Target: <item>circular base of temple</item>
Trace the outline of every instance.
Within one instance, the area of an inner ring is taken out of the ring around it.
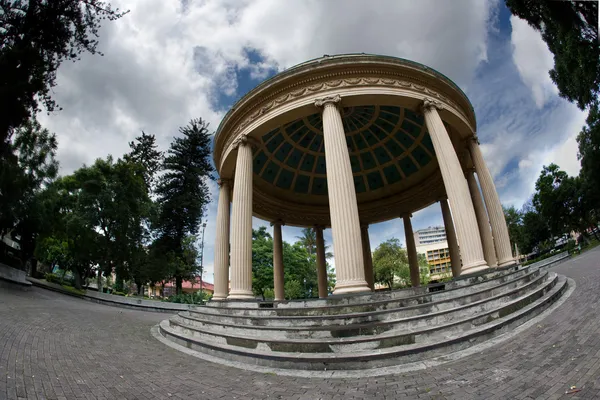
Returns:
[[[463,267],[461,271],[461,275],[464,275],[471,274],[487,270],[491,269],[488,265],[484,264],[482,265],[476,265],[468,267]]]

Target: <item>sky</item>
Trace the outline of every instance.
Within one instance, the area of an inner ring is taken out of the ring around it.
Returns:
[[[328,54],[371,53],[401,57],[425,64],[448,76],[464,90],[475,108],[482,151],[494,178],[502,203],[520,208],[532,194],[542,166],[553,162],[573,176],[579,172],[576,137],[585,121],[585,114],[560,97],[548,74],[553,65],[553,57],[539,35],[522,20],[512,16],[501,0],[380,0],[160,0],[111,0],[113,6],[131,10],[126,16],[101,28],[99,49],[105,55],[83,55],[79,62],[62,64],[52,95],[64,110],[48,115],[39,115],[40,122],[57,135],[59,142],[58,158],[63,176],[108,155],[120,157],[129,150],[128,143],[143,131],[156,135],[160,150],[165,151],[178,130],[193,118],[202,117],[215,129],[226,112],[239,98],[263,80],[296,64]],[[213,281],[213,254],[218,187],[211,180],[212,201],[207,208],[204,259],[206,281]],[[395,236],[404,243],[403,222],[397,219],[371,226],[369,230],[372,248]],[[413,213],[413,229],[443,224],[439,204]],[[283,239],[293,243],[300,234],[300,228],[283,227]],[[265,225],[271,231],[270,223],[254,218],[254,228]],[[331,244],[331,231],[325,230],[325,239]]]

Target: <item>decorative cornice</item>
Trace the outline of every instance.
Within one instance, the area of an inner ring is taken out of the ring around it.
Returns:
[[[323,108],[327,105],[329,105],[338,106],[341,102],[341,97],[340,95],[336,95],[334,96],[330,96],[319,99],[314,102],[315,106],[319,108]]]
[[[222,156],[221,152],[229,147],[235,139],[238,133],[269,111],[301,98],[319,93],[341,88],[367,86],[378,86],[395,88],[412,91],[427,97],[437,105],[448,104],[468,122],[474,124],[474,119],[466,115],[463,108],[447,96],[426,86],[426,82],[401,73],[396,73],[389,77],[352,77],[323,81],[315,83],[316,78],[296,83],[287,87],[288,90],[281,90],[277,92],[282,94],[275,98],[268,96],[271,100],[265,102],[265,99],[257,99],[257,106],[246,112],[227,124],[234,127],[233,132],[229,134],[224,143],[220,141],[220,134],[216,140],[215,150],[218,160]],[[344,75],[373,74],[380,74],[385,75],[386,71],[369,71],[351,70],[344,73]],[[328,74],[323,77],[335,76],[340,74]]]

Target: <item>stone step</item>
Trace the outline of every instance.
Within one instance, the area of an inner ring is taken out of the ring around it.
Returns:
[[[189,332],[182,332],[172,328],[168,320],[160,322],[159,332],[166,338],[195,351],[226,359],[251,365],[260,365],[268,367],[307,370],[367,369],[414,362],[455,352],[492,338],[513,329],[542,312],[562,295],[568,286],[566,278],[552,274],[548,283],[534,292],[535,296],[530,295],[522,297],[486,315],[430,329],[438,331],[437,335],[425,330],[420,331],[420,335],[429,335],[430,340],[423,341],[415,339],[413,344],[406,344],[390,341],[377,348],[340,352],[336,352],[329,346],[330,352],[304,352],[274,351],[264,345],[252,347],[249,342],[245,343],[240,342],[235,345],[226,342],[219,343],[194,336]]]
[[[380,291],[357,294],[331,296],[326,299],[308,299],[277,302],[247,301],[212,301],[202,308],[203,313],[264,316],[277,315],[291,316],[296,315],[315,315],[343,313],[345,308],[355,306],[359,308],[380,306],[394,300],[409,299],[431,295],[441,298],[456,296],[455,290],[465,289],[467,291],[472,290],[472,286],[484,285],[480,287],[492,286],[498,283],[524,275],[533,270],[530,266],[521,267],[497,268],[490,272],[461,278],[442,284],[433,284],[416,288],[409,288],[390,291]]]
[[[247,317],[241,318],[234,318],[232,322],[218,321],[200,318],[194,313],[182,312],[173,320],[177,323],[214,332],[238,335],[266,337],[283,339],[287,338],[302,337],[322,338],[345,337],[364,335],[372,335],[391,330],[399,330],[427,326],[487,311],[500,306],[511,299],[524,295],[529,291],[545,282],[548,276],[548,271],[537,271],[529,281],[521,280],[496,289],[497,293],[491,290],[489,296],[468,296],[453,302],[447,301],[439,305],[431,304],[424,304],[407,308],[394,309],[361,315],[337,315],[324,318],[310,318],[300,319],[296,317],[264,317],[259,320]]]
[[[268,326],[284,317],[292,325],[321,325],[335,318],[342,319],[348,319],[365,317],[377,319],[377,315],[387,314],[391,310],[404,310],[404,316],[415,315],[452,308],[458,305],[491,297],[504,291],[526,283],[540,275],[540,269],[518,271],[521,273],[513,273],[477,284],[449,290],[424,294],[406,298],[381,301],[363,304],[338,306],[327,308],[323,307],[314,309],[303,308],[275,310],[245,309],[222,309],[224,313],[218,313],[216,308],[200,307],[190,311],[190,315],[204,320],[227,324],[246,325],[263,325]]]
[[[491,309],[472,315],[458,315],[452,319],[436,318],[436,316],[429,320],[430,324],[414,326],[402,324],[397,328],[390,324],[391,329],[383,330],[370,335],[360,335],[360,333],[349,336],[314,337],[284,338],[275,338],[267,334],[260,336],[247,336],[193,327],[178,320],[170,319],[170,326],[177,331],[189,337],[196,338],[208,342],[238,346],[246,348],[278,352],[323,353],[353,352],[364,350],[379,350],[391,347],[416,343],[436,342],[454,334],[464,332],[513,312],[540,298],[556,284],[557,277],[554,273],[550,280],[538,287],[530,288],[522,295]]]

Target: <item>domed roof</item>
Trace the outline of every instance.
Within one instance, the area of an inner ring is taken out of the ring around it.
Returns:
[[[379,189],[386,185],[391,185],[402,181],[430,163],[435,157],[432,143],[424,124],[423,116],[407,108],[392,106],[364,105],[366,106],[346,107],[342,110],[343,123],[353,172],[355,189],[358,194]],[[270,131],[261,137],[262,145],[255,151],[254,162],[254,173],[265,181],[282,189],[301,194],[327,195],[326,167],[321,114],[317,113],[293,121]]]

